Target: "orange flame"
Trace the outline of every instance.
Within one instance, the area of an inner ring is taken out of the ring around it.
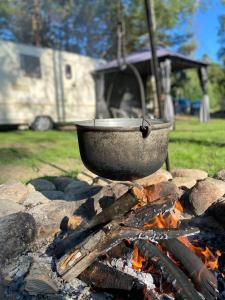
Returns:
[[[176,228],[177,226],[178,220],[175,219],[172,214],[170,214],[166,217],[165,218],[161,212],[159,215],[154,218],[153,219],[151,223],[152,224],[149,224],[145,223],[144,227],[147,228]]]
[[[133,269],[138,270],[140,270],[141,269],[144,262],[145,262],[145,258],[140,255],[138,247],[135,244],[133,252],[132,265]]]

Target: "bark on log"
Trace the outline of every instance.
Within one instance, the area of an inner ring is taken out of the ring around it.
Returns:
[[[23,252],[31,242],[35,239],[36,233],[36,225],[33,216],[27,213],[19,212],[0,218],[0,246],[1,244],[0,251],[0,265],[4,263],[8,259],[15,257]]]
[[[150,224],[155,217],[161,213],[163,214],[167,211],[171,210],[172,209],[174,205],[175,199],[171,200],[171,199],[160,198],[156,202],[147,204],[144,206],[140,208],[138,208],[129,215],[125,222],[125,225],[134,227],[141,228],[146,224]]]
[[[109,222],[116,219],[123,217],[126,213],[130,211],[132,207],[138,203],[138,201],[133,195],[130,189],[127,193],[122,196],[108,207],[103,210],[102,212],[95,216],[90,222],[84,221],[66,238],[56,243],[54,251],[56,257],[58,258],[60,257],[73,248],[78,244],[94,230],[97,226],[104,225]]]
[[[108,266],[103,263],[95,261],[90,267],[89,266],[86,270],[80,274],[79,278],[83,281],[87,283],[89,285],[93,285],[96,287],[106,289],[117,289],[129,291],[135,286],[140,289],[144,289],[144,284],[139,284],[138,280],[132,276],[128,274],[126,274],[114,268]]]
[[[178,299],[189,300],[201,300],[202,298],[195,289],[193,285],[182,271],[162,252],[155,246],[151,243],[143,241],[137,241],[136,244],[142,256],[144,256],[147,260],[151,260],[154,257],[156,257],[161,268],[162,273],[164,278],[174,287],[176,291],[176,295]]]
[[[166,249],[178,259],[182,264],[185,269],[188,273],[196,287],[203,295],[207,300],[211,300],[216,299],[217,293],[217,279],[212,273],[202,262],[200,258],[196,256],[193,252],[177,239],[166,240],[162,242],[164,246],[165,244]]]

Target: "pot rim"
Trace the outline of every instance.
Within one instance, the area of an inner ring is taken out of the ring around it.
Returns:
[[[146,126],[146,125],[150,125],[152,131],[153,130],[157,130],[171,127],[171,123],[167,121],[160,119],[144,119],[144,123],[142,118],[109,118],[107,119],[98,119],[79,121],[75,123],[75,125],[78,130],[99,131],[140,131],[140,127],[142,124]]]

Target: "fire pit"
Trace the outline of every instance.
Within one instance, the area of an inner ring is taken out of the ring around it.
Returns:
[[[131,119],[99,119],[95,120],[76,122],[81,157],[84,164],[90,171],[102,177],[114,180],[132,180],[144,177],[153,173],[161,167],[166,158],[170,123],[159,120]]]

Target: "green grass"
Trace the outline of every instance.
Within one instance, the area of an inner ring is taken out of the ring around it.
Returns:
[[[22,131],[12,131],[10,132],[0,132],[0,165],[11,164],[33,166],[37,166],[43,161],[47,161],[51,163],[57,162],[61,161],[66,158],[72,158],[79,159],[79,151],[76,137],[76,133],[69,131],[52,131],[44,132]]]
[[[177,121],[176,126],[176,130],[170,133],[169,155],[171,163],[171,167],[197,168],[202,169],[208,171],[210,175],[213,175],[216,171],[220,169],[225,168],[225,120],[218,119],[210,120],[210,122],[206,124],[200,124],[198,120],[193,118]]]
[[[176,124],[176,130],[171,132],[170,136],[169,155],[172,168],[176,167],[199,168],[208,171],[210,175],[222,168],[225,168],[225,120],[212,120],[207,124],[200,124],[197,119],[191,118],[184,120],[179,120]],[[54,131],[44,132],[22,131],[10,131],[8,132],[0,132],[0,167],[5,165],[38,166],[44,161],[51,163],[59,163],[68,158],[80,159],[79,151],[75,132],[71,131]]]

